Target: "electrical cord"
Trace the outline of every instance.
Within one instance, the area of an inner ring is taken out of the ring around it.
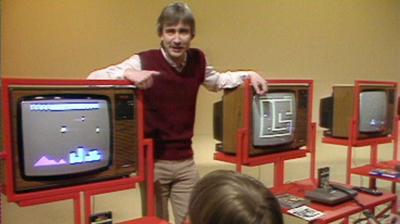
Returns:
[[[338,188],[334,188],[334,189],[342,192],[346,194],[351,197],[352,200],[359,206],[363,209],[362,214],[366,217],[369,224],[380,224],[380,223],[376,218],[372,212],[364,205],[358,200],[357,201],[356,195],[353,195],[349,192],[343,189]]]

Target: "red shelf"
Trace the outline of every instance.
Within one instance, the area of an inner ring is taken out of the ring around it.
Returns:
[[[317,203],[311,203],[308,206],[324,213],[324,216],[312,223],[329,223],[341,219],[345,218],[351,215],[356,214],[365,210],[362,208],[353,201],[349,201],[335,206],[329,206]],[[275,195],[287,193],[300,197],[304,198],[305,192],[316,189],[316,183],[310,179],[306,179],[293,182],[271,189]],[[356,197],[357,200],[367,208],[371,209],[375,207],[389,202],[396,203],[397,197],[395,194],[389,193],[385,193],[380,196],[374,196],[362,193],[359,193]]]
[[[152,216],[150,217],[144,217],[128,221],[126,221],[118,223],[119,224],[168,224],[168,222],[160,219],[156,217],[152,217]]]
[[[329,137],[323,137],[322,140],[323,143],[330,144],[340,145],[344,146],[348,146],[349,144],[354,147],[358,147],[369,146],[372,144],[381,144],[390,143],[393,141],[393,137],[384,137],[367,139],[361,140],[357,140],[351,143],[350,143],[349,139],[345,139]]]
[[[380,179],[388,181],[400,183],[400,178],[391,178],[379,176],[371,175],[368,173],[374,169],[393,169],[395,165],[400,163],[397,161],[392,160],[392,161],[381,162],[376,164],[377,165],[366,165],[354,168],[351,169],[351,173],[363,176],[367,176],[373,178]]]
[[[242,165],[249,166],[256,166],[275,162],[278,158],[282,160],[287,160],[301,158],[306,157],[309,150],[302,149],[298,150],[286,151],[284,152],[265,155],[261,155],[248,158],[247,162],[243,162]],[[214,155],[214,159],[216,160],[237,164],[237,156],[220,152],[216,152]]]
[[[371,189],[376,187],[375,179],[379,179],[388,180],[393,182],[392,191],[395,192],[395,182],[399,182],[395,179],[369,175],[369,171],[375,168],[379,164],[384,164],[384,162],[379,162],[378,157],[378,144],[394,143],[394,148],[393,159],[398,160],[398,145],[399,133],[398,129],[400,124],[399,122],[399,118],[395,116],[394,121],[394,127],[392,135],[367,139],[359,139],[359,134],[358,130],[359,122],[359,112],[360,110],[359,105],[360,101],[359,97],[360,93],[360,87],[363,85],[371,85],[369,84],[392,86],[397,89],[397,82],[386,82],[372,81],[356,80],[354,92],[355,99],[353,111],[353,116],[348,128],[349,135],[347,139],[330,137],[322,137],[322,143],[346,146],[347,153],[346,168],[346,183],[351,185],[351,174],[356,174],[370,177],[370,181],[369,185]],[[352,168],[353,154],[353,147],[363,147],[370,146],[370,160],[369,165],[360,167]]]

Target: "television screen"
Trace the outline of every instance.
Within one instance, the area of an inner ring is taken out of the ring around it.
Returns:
[[[22,98],[19,104],[20,108],[20,115],[19,123],[21,138],[20,137],[21,163],[24,167],[23,172],[23,176],[31,178],[66,175],[71,175],[106,168],[110,165],[112,152],[111,139],[111,129],[110,100],[108,97],[92,95],[43,95],[26,97]]]
[[[360,116],[359,131],[362,132],[379,132],[384,130],[386,126],[387,120],[387,96],[386,92],[382,91],[366,91],[360,93],[360,105],[359,118]]]
[[[253,99],[253,146],[267,146],[291,143],[294,137],[294,133],[296,126],[296,105],[295,94],[290,92],[278,92],[274,93],[269,93],[263,96],[256,95]]]

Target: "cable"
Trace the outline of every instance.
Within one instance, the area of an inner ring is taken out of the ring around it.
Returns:
[[[370,212],[368,208],[360,202],[357,200],[356,195],[353,195],[349,192],[343,189],[339,188],[334,188],[334,189],[342,192],[346,194],[359,206],[363,209],[362,214],[366,217],[369,224],[380,224],[380,223],[376,218],[372,212]]]

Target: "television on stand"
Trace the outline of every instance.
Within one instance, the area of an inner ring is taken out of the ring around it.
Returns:
[[[268,93],[265,95],[258,95],[252,90],[249,108],[250,108],[249,114],[245,115],[245,105],[246,100],[242,100],[246,97],[245,91],[243,86],[232,89],[224,90],[224,94],[221,101],[214,103],[214,138],[219,142],[216,146],[216,150],[228,154],[236,154],[237,147],[237,134],[239,129],[243,128],[245,120],[245,116],[250,117],[249,132],[250,136],[249,151],[249,156],[255,156],[299,149],[307,144],[308,140],[309,118],[310,103],[309,102],[310,90],[309,85],[297,84],[272,84],[268,86]]]
[[[358,96],[359,100],[357,105],[358,111],[355,111],[356,95],[354,85],[334,85],[332,89],[332,95],[321,99],[320,102],[320,127],[327,129],[323,133],[325,137],[341,138],[345,139],[350,137],[350,125],[357,112],[359,120],[356,126],[356,131],[359,139],[364,139],[388,136],[392,134],[395,111],[396,87],[389,85],[366,84],[364,85],[360,85]]]
[[[132,87],[64,86],[20,86],[16,85],[9,88],[9,108],[11,136],[11,152],[12,170],[13,176],[8,178],[12,178],[15,193],[32,192],[126,177],[137,172],[138,148],[138,123],[136,100],[136,89]]]

